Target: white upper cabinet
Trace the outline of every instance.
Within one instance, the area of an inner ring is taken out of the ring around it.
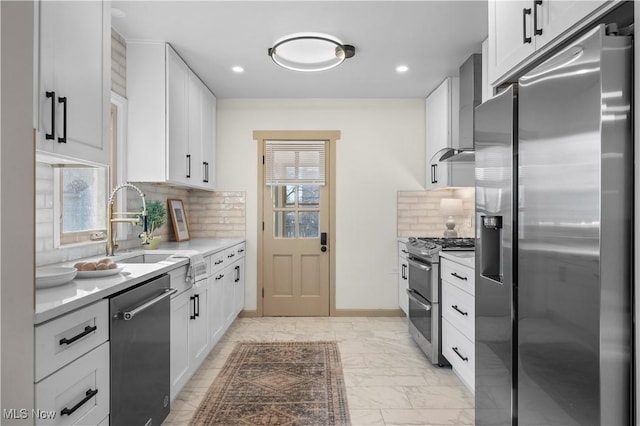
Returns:
[[[127,44],[127,78],[129,106],[128,148],[128,179],[132,181],[149,182],[167,182],[185,187],[215,190],[215,124],[216,104],[215,97],[175,51],[167,43],[149,42],[132,42]]]
[[[508,73],[538,50],[564,33],[580,21],[603,5],[608,0],[579,0],[575,1],[561,0],[532,0],[518,1],[488,0],[488,17],[489,83],[495,83],[506,77]]]
[[[450,177],[451,164],[438,161],[440,154],[436,155],[442,149],[456,145],[458,137],[459,91],[459,79],[455,77],[447,77],[425,100],[426,126],[426,189],[433,189],[451,186]]]
[[[37,149],[65,156],[101,164],[108,164],[110,156],[109,127],[110,73],[110,12],[108,2],[93,1],[85,2],[63,2],[41,1],[36,8],[38,22],[36,39],[38,44],[37,98],[35,108]]]

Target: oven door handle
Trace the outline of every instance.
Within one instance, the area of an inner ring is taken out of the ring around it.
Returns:
[[[432,307],[431,303],[429,302],[420,295],[414,290],[410,289],[406,289],[406,290],[408,297],[427,311],[431,311]]]
[[[432,268],[431,267],[416,261],[410,258],[408,258],[408,262],[412,265],[418,268],[428,272],[429,270],[430,272]]]

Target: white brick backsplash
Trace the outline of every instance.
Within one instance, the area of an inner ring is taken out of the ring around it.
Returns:
[[[463,200],[463,207],[464,215],[456,218],[456,229],[460,237],[474,237],[475,233],[473,223],[475,212],[475,188],[457,188],[456,189],[432,191],[398,191],[397,198],[397,237],[409,237],[413,236],[436,237],[441,236],[446,228],[445,224],[447,217],[443,216],[439,210],[441,198],[459,198]]]

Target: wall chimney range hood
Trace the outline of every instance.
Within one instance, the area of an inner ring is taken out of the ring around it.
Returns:
[[[475,162],[474,139],[474,123],[475,107],[481,104],[482,100],[482,54],[472,54],[461,66],[459,72],[459,139],[457,142],[458,146],[444,148],[435,154],[440,156],[438,161],[443,162]]]

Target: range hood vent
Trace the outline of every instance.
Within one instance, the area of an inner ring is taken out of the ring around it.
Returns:
[[[457,146],[443,149],[439,158],[439,162],[475,162],[474,137],[474,125],[475,107],[481,104],[482,100],[482,54],[472,54],[461,66],[459,72],[459,140],[454,142]]]

